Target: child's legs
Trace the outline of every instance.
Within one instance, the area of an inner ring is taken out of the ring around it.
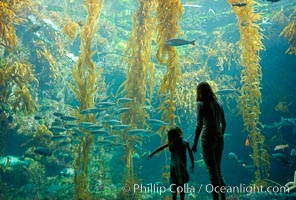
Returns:
[[[172,195],[172,199],[175,200],[177,200],[177,197],[178,191],[180,195],[180,199],[183,200],[185,199],[184,184],[181,185],[173,184],[171,188]]]

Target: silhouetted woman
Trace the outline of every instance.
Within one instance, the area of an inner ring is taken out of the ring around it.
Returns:
[[[197,122],[194,142],[192,147],[192,151],[195,152],[197,151],[197,146],[200,135],[201,135],[201,140],[202,154],[209,173],[210,180],[212,185],[215,189],[212,193],[213,197],[213,200],[219,200],[219,192],[221,200],[226,200],[226,195],[224,190],[220,190],[221,186],[225,186],[220,167],[221,163],[222,155],[224,144],[224,140],[223,138],[226,126],[226,123],[223,109],[217,100],[217,98],[209,84],[206,82],[201,82],[197,87]]]

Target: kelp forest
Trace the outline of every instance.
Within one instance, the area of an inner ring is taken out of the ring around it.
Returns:
[[[149,155],[155,148],[168,142],[167,133],[171,127],[178,126],[183,130],[183,138],[192,145],[196,126],[196,86],[204,80],[210,84],[224,108],[227,124],[224,140],[222,171],[227,184],[227,197],[234,199],[294,199],[296,186],[296,101],[295,97],[296,29],[296,2],[287,0],[229,0],[225,1],[149,0],[46,0],[0,0],[0,195],[0,199],[34,199],[38,200],[59,199],[91,200],[96,199],[130,200],[147,199],[171,199],[170,186],[170,151],[165,151],[148,160]],[[185,199],[211,199],[211,194],[203,187],[210,183],[200,146],[194,156],[195,170],[190,175]],[[281,188],[285,190],[266,193],[231,190],[237,186],[269,188]]]

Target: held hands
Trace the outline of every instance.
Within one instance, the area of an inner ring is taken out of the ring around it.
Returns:
[[[195,154],[197,151],[197,145],[193,145],[191,149]]]
[[[148,157],[148,159],[152,158],[153,154],[149,154]]]
[[[190,168],[190,172],[193,173],[194,171],[194,164],[192,164]]]

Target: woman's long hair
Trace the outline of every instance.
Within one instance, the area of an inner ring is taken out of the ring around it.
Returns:
[[[196,90],[196,94],[197,96],[196,101],[200,101],[205,102],[213,101],[217,100],[217,98],[210,85],[206,82],[202,82],[200,83],[199,83]]]
[[[172,150],[177,148],[177,147],[182,141],[183,134],[181,129],[178,127],[175,127],[171,128],[168,132],[168,138],[169,150],[172,151]]]

